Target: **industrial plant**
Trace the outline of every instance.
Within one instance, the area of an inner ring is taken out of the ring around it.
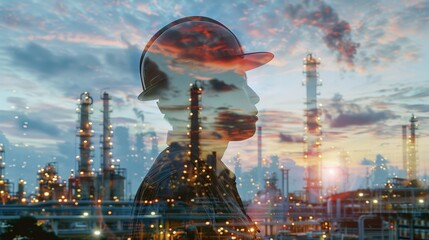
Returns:
[[[241,156],[237,155],[233,160],[234,168],[233,176],[223,176],[216,161],[216,151],[208,156],[201,156],[200,147],[201,135],[200,115],[203,90],[196,82],[189,87],[189,143],[186,150],[187,155],[174,156],[180,164],[181,176],[171,188],[182,194],[176,198],[152,198],[146,195],[134,202],[126,190],[127,180],[127,169],[121,167],[121,162],[114,158],[113,141],[115,134],[110,115],[112,110],[109,104],[111,98],[106,91],[101,95],[102,109],[102,132],[100,136],[100,146],[99,169],[94,162],[94,132],[92,119],[94,99],[89,92],[83,92],[78,99],[78,122],[76,134],[79,154],[76,158],[76,169],[72,169],[66,181],[59,175],[57,162],[49,162],[35,172],[38,183],[35,191],[26,189],[27,180],[21,179],[16,186],[6,177],[5,148],[0,143],[0,222],[4,225],[23,216],[31,216],[37,219],[41,226],[62,239],[133,239],[133,230],[139,229],[138,235],[148,239],[170,240],[179,239],[200,239],[197,234],[208,233],[211,239],[413,239],[429,239],[429,189],[419,178],[417,171],[419,165],[418,152],[418,119],[414,114],[402,128],[402,136],[398,136],[398,141],[402,140],[403,176],[389,177],[386,173],[386,162],[382,155],[377,155],[374,163],[372,184],[369,184],[369,169],[366,187],[355,190],[345,189],[328,192],[323,184],[323,167],[321,106],[318,100],[321,83],[318,70],[321,61],[308,53],[303,62],[304,66],[306,96],[304,113],[303,150],[302,154],[306,164],[303,179],[305,183],[302,191],[290,191],[290,176],[294,170],[281,165],[278,158],[272,156],[271,165],[263,163],[263,127],[257,126],[257,152],[256,167],[245,173],[241,166]],[[158,140],[156,132],[150,131],[138,132],[134,152],[129,157],[138,159],[144,171],[149,169],[158,154]],[[246,191],[251,194],[251,200],[227,195],[237,190],[242,194]],[[250,224],[236,216],[242,206],[251,220]],[[349,161],[348,153],[342,152],[341,159],[345,164]],[[180,192],[182,186],[192,186],[192,192]],[[235,186],[221,185],[229,179],[234,179]],[[151,149],[145,146],[145,136],[150,136]],[[189,208],[195,215],[185,215],[183,208]],[[347,170],[345,170],[345,186],[349,183]],[[224,191],[224,195],[218,194],[214,188]],[[1,227],[0,234],[6,231],[6,227]],[[208,213],[206,209],[215,209]]]

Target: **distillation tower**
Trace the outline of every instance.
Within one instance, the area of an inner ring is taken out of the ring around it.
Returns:
[[[61,182],[57,170],[57,162],[50,162],[43,167],[38,170],[37,177],[39,185],[39,192],[37,196],[38,201],[42,201],[55,200],[65,199],[66,193],[66,184]]]
[[[110,120],[110,114],[111,110],[109,106],[110,97],[108,93],[104,92],[101,98],[103,105],[103,125],[103,132],[100,137],[101,149],[101,171],[97,178],[99,189],[97,189],[99,193],[99,199],[116,201],[124,199],[125,169],[120,168],[120,160],[114,160],[112,152],[113,144],[112,140],[113,136],[113,129]]]
[[[403,169],[405,173],[403,174],[405,174],[404,178],[406,178],[408,174],[408,161],[407,150],[408,144],[407,129],[407,125],[402,125],[402,144],[403,162]]]
[[[84,200],[91,200],[95,198],[94,172],[92,168],[92,154],[93,148],[91,139],[93,135],[92,124],[90,121],[89,117],[93,110],[92,109],[93,99],[88,92],[85,92],[80,95],[78,112],[79,116],[79,129],[77,135],[79,138],[79,147],[80,153],[77,157],[78,163],[78,175],[77,179],[78,181],[75,187],[77,187],[76,192],[76,198]]]
[[[101,98],[101,99],[103,103],[103,132],[101,136],[100,135],[101,151],[101,157],[102,161],[101,164],[101,168],[103,172],[107,172],[112,169],[113,165],[112,160],[113,160],[112,155],[112,148],[113,142],[112,144],[113,131],[112,126],[110,122],[110,113],[111,111],[109,107],[109,102],[110,98],[108,93],[104,92]]]
[[[190,92],[190,130],[189,128],[190,142],[189,147],[190,153],[190,157],[191,161],[196,163],[197,170],[198,169],[201,156],[200,149],[200,135],[201,127],[199,115],[201,109],[200,104],[200,100],[202,92],[202,88],[198,87],[197,82],[191,85]]]
[[[320,203],[321,199],[322,186],[321,175],[321,157],[322,159],[321,146],[322,134],[320,120],[321,111],[319,107],[317,99],[318,91],[318,87],[321,86],[321,82],[318,76],[317,68],[320,63],[320,61],[314,58],[312,54],[308,54],[304,59],[303,63],[304,65],[305,82],[302,83],[306,86],[306,99],[305,103],[306,105],[305,116],[304,151],[304,159],[306,162],[306,198],[309,203]]]
[[[10,194],[9,196],[10,191],[9,189],[10,185],[9,180],[5,178],[5,165],[6,165],[4,161],[4,149],[3,144],[0,144],[0,200],[2,204],[5,204],[10,198]]]
[[[259,126],[257,128],[257,155],[258,153],[257,158],[257,182],[259,190],[263,189],[263,186],[265,186],[264,176],[263,172],[262,163],[262,128],[263,127]]]
[[[416,116],[413,114],[410,119],[410,135],[408,145],[408,154],[407,171],[407,175],[409,180],[413,180],[417,179],[417,175],[416,171],[417,167],[417,162],[416,135],[417,125],[418,121]]]
[[[192,173],[191,178],[196,190],[196,196],[201,197],[206,196],[207,191],[207,187],[211,184],[212,179],[211,173],[216,171],[216,153],[214,152],[210,155],[208,155],[206,159],[202,159],[200,147],[201,147],[200,136],[202,129],[201,125],[200,112],[202,108],[200,104],[201,100],[201,96],[203,92],[203,88],[199,86],[197,81],[193,84],[191,84],[190,93],[190,115],[189,119],[190,123],[189,128],[189,153],[190,167],[193,168],[188,171]]]

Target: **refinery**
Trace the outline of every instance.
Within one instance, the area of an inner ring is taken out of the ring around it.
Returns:
[[[417,175],[418,163],[424,159],[418,159],[418,118],[414,114],[402,127],[402,136],[397,136],[402,142],[402,170],[407,174],[400,177],[387,177],[386,162],[382,155],[377,155],[374,166],[368,174],[366,187],[354,190],[346,188],[328,191],[323,181],[322,122],[322,107],[317,98],[322,84],[319,78],[318,67],[322,62],[309,53],[303,60],[306,95],[304,114],[303,149],[302,154],[305,161],[304,184],[302,191],[290,191],[290,176],[293,170],[283,166],[274,155],[269,165],[263,161],[263,127],[257,127],[257,166],[248,172],[242,172],[239,154],[234,160],[234,170],[238,189],[243,200],[247,200],[242,194],[250,195],[250,199],[243,202],[245,210],[254,223],[254,227],[234,225],[238,220],[221,207],[215,221],[217,230],[210,239],[248,239],[248,235],[255,239],[429,239],[429,188]],[[196,236],[190,237],[185,226],[190,220],[202,232],[213,223],[203,218],[199,219],[178,214],[171,221],[171,213],[186,206],[178,199],[149,199],[137,206],[144,214],[134,215],[136,206],[127,188],[127,171],[113,155],[114,124],[111,120],[110,96],[106,91],[101,95],[102,109],[102,132],[100,136],[100,148],[99,167],[94,164],[94,133],[91,118],[94,100],[89,92],[83,92],[78,99],[78,124],[76,134],[79,155],[76,156],[76,168],[71,170],[66,181],[60,176],[56,162],[49,162],[35,172],[37,176],[37,187],[35,191],[26,189],[27,179],[20,179],[16,184],[6,178],[6,165],[5,148],[0,144],[0,191],[1,203],[0,210],[1,234],[6,230],[9,222],[24,216],[31,216],[37,219],[40,226],[62,239],[131,239],[136,217],[143,226],[145,239],[201,239]],[[216,163],[216,151],[203,160],[199,151],[199,113],[201,109],[198,101],[201,97],[202,90],[196,83],[190,86],[189,158],[196,161],[196,168],[188,168],[193,176],[207,174],[207,179],[184,179],[200,187],[192,211],[198,215],[205,203],[205,188],[216,184],[218,180],[210,180],[219,167]],[[158,136],[153,130],[136,134],[136,156],[144,170],[149,169],[158,154]],[[145,137],[151,142],[151,150],[147,149],[144,142]],[[344,185],[348,185],[348,173],[345,169]],[[349,160],[346,152],[341,157],[345,164]],[[176,227],[182,221],[184,227]]]

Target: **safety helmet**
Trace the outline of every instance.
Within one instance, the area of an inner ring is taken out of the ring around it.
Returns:
[[[208,68],[221,70],[226,69],[231,70],[235,70],[244,72],[260,66],[270,61],[273,57],[273,53],[265,52],[243,53],[242,48],[237,38],[229,29],[219,22],[208,17],[194,16],[179,19],[170,23],[157,32],[148,42],[142,54],[140,61],[140,75],[143,91],[138,97],[139,100],[154,100],[159,98],[159,90],[167,85],[169,75],[160,68],[166,69],[177,63],[191,65],[194,67]]]

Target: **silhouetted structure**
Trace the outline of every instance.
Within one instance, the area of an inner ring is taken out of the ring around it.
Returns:
[[[258,126],[257,131],[257,149],[258,153],[257,158],[257,173],[256,180],[257,186],[258,188],[262,188],[264,185],[264,173],[262,165],[262,127],[260,126]]]
[[[375,163],[372,174],[372,187],[375,188],[383,188],[385,185],[389,177],[387,162],[387,161],[381,154],[377,154],[376,156]]]
[[[263,52],[244,54],[238,41],[232,32],[220,23],[212,19],[204,17],[188,17],[174,21],[155,34],[146,46],[141,58],[141,76],[143,91],[139,96],[139,100],[151,100],[158,99],[158,107],[172,127],[167,138],[168,148],[158,156],[139,188],[135,200],[134,239],[146,239],[162,236],[191,239],[253,239],[256,227],[246,213],[236,187],[235,176],[223,163],[221,159],[229,142],[243,140],[253,136],[256,131],[257,110],[254,105],[260,100],[246,83],[245,71],[261,66],[272,59],[272,53]],[[174,231],[164,235],[170,229]],[[180,231],[182,236],[177,236]]]
[[[11,196],[10,195],[10,184],[9,180],[5,178],[5,167],[6,165],[4,157],[5,153],[4,149],[3,144],[0,144],[0,200],[2,204],[6,204],[9,200]]]
[[[307,201],[310,203],[320,203],[321,201],[322,182],[321,177],[321,161],[322,155],[320,145],[321,147],[322,135],[320,120],[321,111],[319,108],[317,99],[318,91],[318,86],[321,86],[321,82],[318,77],[317,67],[320,63],[320,61],[315,59],[312,54],[308,54],[304,60],[305,74],[306,78],[305,78],[306,92],[305,128],[304,147],[304,159],[307,163],[306,172],[306,189]]]
[[[408,144],[407,129],[407,125],[402,125],[402,145],[403,163],[403,170],[405,175],[402,177],[406,178],[407,177],[408,169]]]
[[[78,111],[79,117],[79,129],[77,135],[79,138],[79,149],[80,153],[77,158],[78,162],[78,175],[77,182],[75,185],[77,188],[75,192],[77,199],[82,199],[87,200],[95,198],[95,173],[92,169],[93,167],[92,153],[93,149],[91,137],[93,136],[92,123],[89,118],[89,117],[93,110],[91,106],[93,103],[93,99],[87,91],[81,94],[79,101],[79,107]]]
[[[66,199],[67,191],[66,187],[66,183],[61,182],[57,170],[56,163],[52,162],[47,164],[42,168],[38,170],[37,178],[39,183],[39,192],[37,196],[38,201],[44,201],[53,200]]]
[[[114,160],[112,151],[113,145],[113,128],[110,121],[110,113],[109,102],[110,98],[108,93],[104,92],[102,96],[103,106],[103,134],[100,136],[101,140],[101,172],[98,173],[97,180],[97,187],[98,199],[115,201],[124,200],[125,194],[125,185],[126,173],[125,169],[120,167],[120,160]]]
[[[408,145],[408,154],[407,175],[409,180],[413,180],[417,179],[417,152],[416,135],[417,125],[418,121],[416,116],[413,113],[410,119],[410,135]]]

